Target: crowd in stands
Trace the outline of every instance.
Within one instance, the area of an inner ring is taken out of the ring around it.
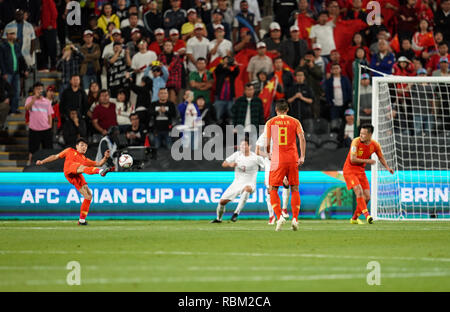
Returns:
[[[290,107],[289,114],[301,121],[313,118],[322,118],[330,121],[341,120],[339,131],[340,144],[346,145],[352,137],[349,124],[355,114],[353,102],[353,81],[356,63],[368,66],[375,71],[364,70],[359,83],[361,97],[358,115],[363,122],[370,122],[371,108],[371,77],[382,74],[414,76],[419,73],[436,76],[448,76],[448,44],[450,37],[450,0],[379,0],[381,7],[380,23],[371,23],[366,0],[273,0],[269,7],[261,0],[94,0],[80,1],[81,26],[70,22],[73,12],[68,0],[0,0],[0,25],[3,41],[0,46],[0,127],[4,128],[6,115],[18,113],[20,97],[27,97],[25,106],[30,134],[30,154],[55,142],[54,127],[62,145],[70,145],[80,136],[99,141],[114,128],[126,137],[130,145],[170,148],[172,141],[169,132],[178,125],[185,133],[209,124],[255,126],[263,125],[274,113],[274,101],[286,100]],[[38,81],[31,90],[25,90],[23,82],[34,71],[61,71],[61,82],[45,88]]]

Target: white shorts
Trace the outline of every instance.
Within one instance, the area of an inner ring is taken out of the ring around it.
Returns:
[[[232,201],[238,196],[241,194],[245,186],[250,186],[252,189],[252,193],[256,190],[256,185],[248,183],[247,184],[243,183],[239,183],[233,182],[225,191],[221,196],[221,200],[228,200]]]

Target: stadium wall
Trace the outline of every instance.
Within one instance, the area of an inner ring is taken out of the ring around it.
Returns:
[[[93,193],[93,198],[88,219],[210,219],[214,217],[217,204],[221,194],[233,180],[234,172],[140,172],[136,173],[112,172],[105,177],[84,175]],[[81,197],[75,188],[69,184],[62,173],[46,172],[30,173],[0,173],[0,219],[73,219],[78,217]],[[300,190],[302,205],[300,218],[348,218],[351,213],[351,195],[346,190],[342,175],[338,172],[300,171]],[[250,196],[240,218],[267,218],[268,214],[265,199],[264,172],[259,172],[257,178],[257,191]],[[227,205],[227,213],[233,212],[238,201]]]
[[[112,172],[105,177],[84,175],[93,193],[93,200],[89,214],[89,219],[190,219],[194,220],[211,219],[215,216],[215,211],[219,197],[232,181],[234,176],[234,172],[138,172],[134,173]],[[73,186],[69,184],[62,173],[43,172],[39,173],[0,173],[0,219],[77,219],[82,198]],[[352,210],[352,194],[346,188],[342,173],[337,171],[300,171],[301,218],[326,219],[326,218],[339,219],[351,218]],[[428,190],[429,186],[417,178],[421,173],[410,174],[401,174],[403,182],[399,194],[399,199],[405,206],[424,200],[433,200],[449,203],[449,185],[444,178],[441,184],[434,179],[433,190]],[[259,172],[257,178],[257,191],[250,196],[240,218],[264,219],[268,217],[265,199],[264,172]],[[235,209],[237,202],[227,205],[228,215]],[[368,177],[370,182],[370,172],[366,171]]]

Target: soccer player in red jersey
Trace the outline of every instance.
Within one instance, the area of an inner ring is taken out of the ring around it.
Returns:
[[[282,186],[285,176],[288,179],[291,189],[292,227],[294,231],[298,230],[298,217],[300,209],[299,180],[299,172],[298,167],[304,163],[305,159],[305,147],[306,143],[302,127],[300,121],[292,117],[287,115],[289,107],[287,102],[281,100],[276,103],[276,116],[267,121],[266,125],[267,137],[267,153],[269,153],[271,161],[269,179],[269,188],[271,204],[278,220],[275,231],[279,231],[286,220],[282,215],[282,211],[280,205],[280,199],[278,193],[278,187]],[[296,141],[297,136],[299,139],[301,156],[298,155]],[[271,152],[271,144],[273,145]]]
[[[375,152],[381,164],[392,174],[394,174],[394,170],[389,167],[384,157],[379,143],[372,139],[374,128],[374,126],[365,124],[360,126],[360,136],[354,139],[353,140],[343,168],[343,173],[348,189],[352,189],[356,195],[357,205],[355,212],[350,221],[353,224],[362,224],[363,222],[357,218],[363,213],[369,225],[373,223],[373,219],[370,215],[367,208],[367,204],[370,199],[370,186],[364,170],[366,164],[376,164],[375,160],[371,159],[371,155]]]
[[[107,167],[100,169],[95,167],[102,167],[110,156],[110,150],[105,151],[103,159],[98,162],[88,159],[84,154],[86,153],[88,146],[87,140],[83,138],[79,138],[76,142],[76,149],[71,148],[67,148],[58,154],[52,155],[42,160],[37,160],[35,165],[42,165],[57,160],[61,158],[65,158],[64,169],[64,173],[66,178],[81,194],[84,198],[80,211],[80,217],[77,225],[87,225],[86,217],[88,213],[90,204],[92,199],[92,194],[82,174],[82,173],[91,174],[100,174],[101,176],[105,176],[107,172],[112,171],[115,167]]]

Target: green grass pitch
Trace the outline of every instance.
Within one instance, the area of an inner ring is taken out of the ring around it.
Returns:
[[[372,225],[352,225],[345,221],[326,221],[300,220],[300,230],[295,232],[290,229],[290,223],[286,224],[281,232],[277,232],[263,220],[240,220],[235,223],[210,224],[206,221],[93,221],[86,227],[80,227],[73,221],[0,221],[0,291],[450,291],[450,222],[377,222]],[[71,261],[79,261],[81,285],[68,286],[66,280],[70,271],[65,266]],[[379,263],[381,285],[368,285],[366,276],[374,270],[366,267],[371,260]]]

